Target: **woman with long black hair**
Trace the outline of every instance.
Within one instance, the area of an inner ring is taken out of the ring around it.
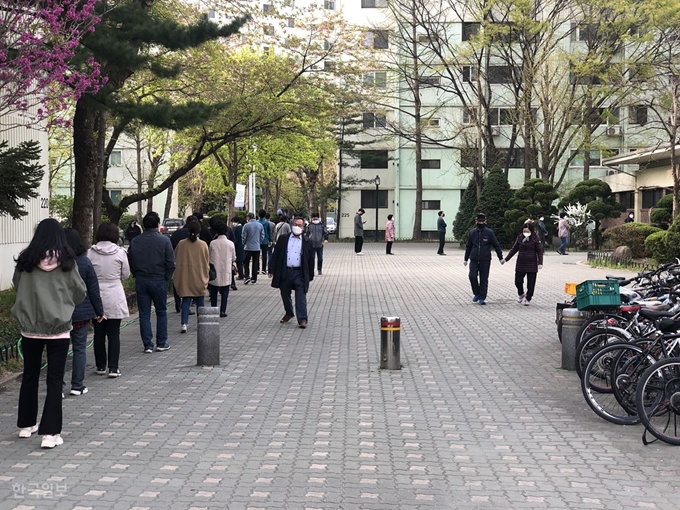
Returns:
[[[49,449],[64,443],[61,437],[62,421],[62,385],[72,326],[71,320],[74,309],[86,296],[86,287],[77,270],[75,255],[66,240],[63,228],[55,219],[48,218],[40,222],[29,245],[17,258],[13,281],[16,292],[16,299],[11,315],[18,321],[22,337],[21,343],[24,360],[24,368],[19,398],[18,417],[19,437],[28,438],[35,432],[43,436],[41,446]],[[47,352],[47,394],[40,425],[37,424],[39,379],[42,363],[42,355],[45,348]]]

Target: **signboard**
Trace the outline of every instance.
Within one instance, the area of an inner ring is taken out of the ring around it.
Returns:
[[[246,186],[241,184],[237,184],[236,187],[236,194],[234,204],[235,207],[244,207],[245,203],[245,190]]]

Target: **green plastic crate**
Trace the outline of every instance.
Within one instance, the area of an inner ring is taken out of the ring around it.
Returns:
[[[619,307],[621,304],[619,289],[619,282],[615,280],[588,280],[577,285],[576,290],[577,310],[588,310]]]

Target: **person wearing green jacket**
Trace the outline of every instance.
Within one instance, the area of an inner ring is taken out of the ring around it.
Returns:
[[[62,384],[66,359],[69,347],[72,324],[71,318],[76,305],[86,297],[86,286],[79,274],[75,255],[66,240],[63,228],[55,219],[49,218],[40,222],[28,247],[22,251],[16,261],[13,283],[16,290],[16,299],[11,314],[18,322],[22,336],[21,343],[24,360],[24,367],[19,399],[17,424],[20,438],[29,438],[36,432],[43,436],[41,446],[49,449],[64,443],[61,437],[62,421]],[[45,348],[47,352],[47,393],[41,421],[37,425],[39,379],[42,363],[42,355]]]

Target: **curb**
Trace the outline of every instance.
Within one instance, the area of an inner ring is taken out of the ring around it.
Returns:
[[[6,385],[11,382],[13,382],[18,379],[22,376],[23,372],[15,372],[17,373],[12,373],[12,374],[1,379],[0,380],[0,388],[4,387]]]

